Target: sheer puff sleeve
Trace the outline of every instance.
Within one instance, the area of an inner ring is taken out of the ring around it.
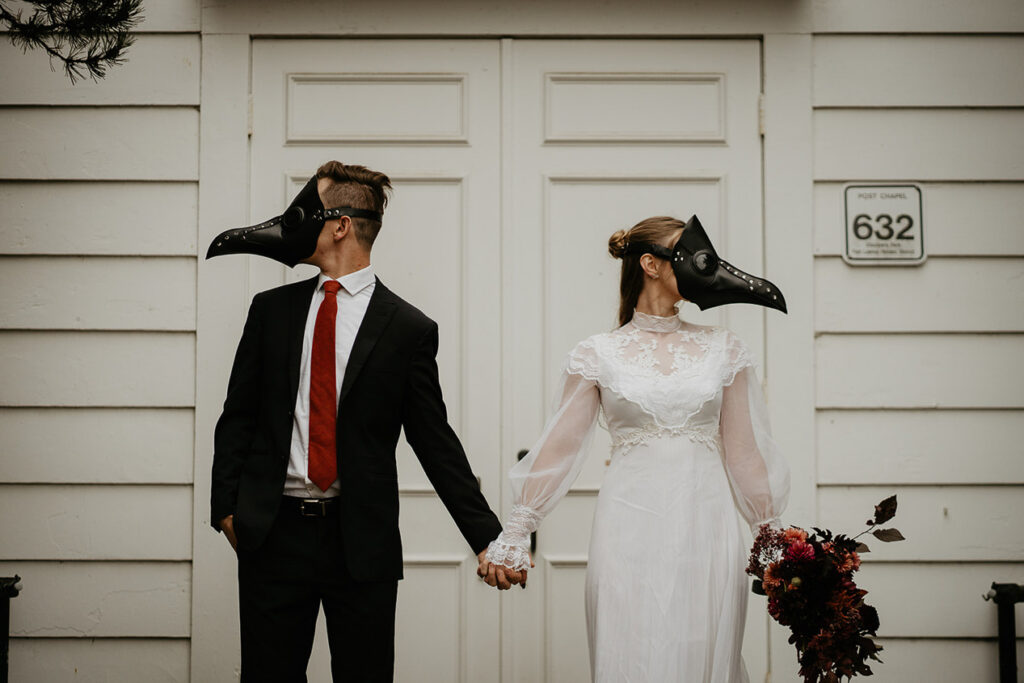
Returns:
[[[593,349],[586,347],[584,342],[570,353],[567,365],[562,377],[557,410],[548,422],[542,434],[529,453],[510,470],[509,476],[513,492],[514,507],[504,530],[488,547],[487,561],[516,570],[528,569],[530,565],[529,553],[530,534],[538,528],[540,522],[566,494],[578,476],[586,457],[600,407],[600,395],[597,383],[597,368]]]
[[[766,406],[750,353],[739,339],[730,333],[726,351],[726,365],[729,369],[724,386],[720,420],[723,461],[738,509],[755,534],[761,524],[779,525],[778,518],[787,504],[789,492],[789,470],[770,433]]]

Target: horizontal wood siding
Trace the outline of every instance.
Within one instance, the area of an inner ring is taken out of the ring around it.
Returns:
[[[0,333],[0,349],[7,361],[0,384],[0,406],[190,407],[194,405],[195,338],[192,332],[5,331]]]
[[[34,49],[26,53],[0,40],[0,58],[6,66],[0,80],[0,408],[0,575],[20,574],[25,589],[11,604],[11,680],[40,681],[189,681],[190,669],[196,325],[201,9],[199,0],[144,3],[142,28],[123,65],[112,67],[106,79],[69,84],[60,67],[52,72],[46,54]]]
[[[0,179],[150,180],[198,180],[198,110],[194,107],[7,107],[0,109]]]
[[[148,683],[178,683],[189,680],[190,640],[183,638],[16,638],[11,639],[9,669],[11,681],[45,681],[49,683],[107,683],[125,681],[144,681]]]
[[[986,562],[1024,562],[1024,525],[1019,522],[1024,506],[1024,496],[1019,486],[902,486],[885,484],[870,486],[819,485],[819,521],[837,532],[864,530],[863,521],[869,517],[875,504],[892,494],[898,496],[899,510],[891,525],[897,528],[907,537],[907,541],[887,544],[876,540],[866,539],[872,551],[865,559],[873,561]],[[984,457],[978,453],[966,453],[965,458]],[[951,612],[949,618],[957,616]]]
[[[4,540],[0,553],[0,559],[57,559],[62,560],[135,559],[187,560],[191,557],[191,519],[192,491],[190,485],[58,485],[0,484],[0,535]],[[38,509],[42,500],[46,501],[45,513],[26,515],[24,511]]]
[[[926,106],[961,107],[968,102],[974,107],[988,106],[1007,107],[1024,105],[1024,69],[1008,69],[1007,64],[1024,64],[1024,38],[1017,36],[905,36],[895,39],[891,36],[874,35],[844,36],[817,36],[814,41],[814,105],[831,107]]]
[[[998,109],[854,109],[829,108],[815,110],[815,178],[819,180],[978,180],[1018,181],[1024,178],[1024,110],[1014,108]]]
[[[9,328],[40,330],[161,330],[190,331],[195,330],[196,266],[194,257],[130,257],[68,256],[20,257],[0,257],[0,287],[5,293],[0,303],[0,317]],[[83,302],[104,302],[102,306],[83,305]]]
[[[4,435],[0,463],[0,482],[51,484],[76,483],[186,484],[192,482],[192,447],[194,436],[194,416],[192,408],[23,408],[0,408],[0,434]]]
[[[198,188],[195,182],[128,181],[122,182],[0,181],[0,220],[5,228],[0,233],[0,253],[11,255],[107,255],[192,256],[196,254],[196,227],[198,211]],[[74,220],[68,220],[67,211],[73,211]],[[62,207],[65,211],[54,212],[53,206]]]
[[[189,562],[76,562],[0,561],[0,575],[9,576],[16,574],[22,577],[23,591],[12,603],[10,633],[14,638],[55,638],[78,637],[88,638],[127,637],[152,638],[183,638],[190,634],[190,593],[191,571]],[[23,680],[46,680],[35,676]]]
[[[1019,219],[1024,213],[1024,182],[1006,182],[994,183],[969,181],[960,183],[925,182],[917,183],[925,200],[924,213],[928,257],[993,256],[1024,256],[1024,230],[1020,230]],[[841,256],[844,248],[844,232],[842,228],[845,217],[841,182],[817,181],[814,195],[815,255]]]
[[[816,343],[817,395],[819,408],[1024,408],[1024,363],[1020,362],[1024,334],[821,334]]]
[[[8,64],[17,62],[18,68],[4,70],[0,75],[0,105],[181,105],[199,105],[199,71],[200,37],[194,34],[174,34],[170,35],[140,35],[129,50],[127,60],[123,65],[110,69],[106,77],[98,81],[86,79],[69,88],[62,68],[51,69],[51,61],[46,53],[34,49],[22,56],[20,49],[6,41],[0,42],[0,62]]]
[[[925,9],[921,3],[818,3],[815,26],[832,34],[814,38],[816,426],[819,522],[835,530],[856,533],[877,502],[895,492],[900,508],[892,523],[908,540],[890,545],[867,537],[870,547],[858,580],[880,613],[884,663],[872,666],[881,681],[996,680],[996,607],[980,598],[993,581],[1024,582],[1024,362],[1024,232],[1019,228],[1024,202],[1024,35],[885,35],[912,21],[912,32],[952,30],[948,19],[962,10],[962,32],[1001,19],[1009,31],[1021,29],[1020,5],[996,2]],[[845,245],[843,184],[912,183],[922,189],[925,263],[915,267],[852,267],[840,258]],[[1017,612],[1018,634],[1024,623],[1024,613]],[[873,15],[885,16],[885,29]]]
[[[1024,258],[961,258],[933,259],[916,268],[888,268],[850,267],[839,258],[818,257],[816,261],[815,276],[817,295],[815,299],[815,318],[820,332],[1015,332],[1024,329]]]
[[[879,631],[880,637],[979,638],[994,638],[998,636],[994,604],[980,598],[993,581],[1024,583],[1024,566],[1011,563],[972,563],[922,564],[910,562],[865,562],[859,574],[861,584],[870,589],[866,601],[878,609],[882,625]],[[1024,611],[1018,611],[1016,618],[1017,631],[1024,629]],[[868,539],[872,547],[885,545]],[[958,615],[955,621],[947,617],[951,614]]]
[[[1024,462],[1020,450],[1020,426],[1024,419],[1023,410],[940,410],[915,408],[894,410],[848,409],[836,410],[822,409],[817,412],[818,478],[821,484],[1024,484]]]
[[[996,639],[955,639],[883,638],[878,641],[885,650],[880,654],[883,664],[870,663],[879,680],[902,683],[917,683],[922,680],[922,671],[939,673],[929,680],[954,682],[969,681],[999,681],[998,654]],[[1017,639],[1017,661],[1024,661],[1024,639]]]

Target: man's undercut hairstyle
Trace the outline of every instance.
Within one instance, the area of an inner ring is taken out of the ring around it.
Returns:
[[[321,165],[315,174],[318,179],[327,178],[332,182],[324,189],[323,196],[325,208],[348,207],[372,210],[380,213],[384,212],[392,187],[390,179],[385,174],[371,170],[361,165],[347,165],[339,161],[333,160]],[[351,218],[356,238],[369,250],[372,246],[382,226],[380,222],[362,218]]]

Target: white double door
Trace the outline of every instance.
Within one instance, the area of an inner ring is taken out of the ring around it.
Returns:
[[[615,326],[619,264],[606,254],[609,234],[651,215],[699,216],[720,249],[737,265],[756,271],[762,259],[760,138],[758,133],[759,43],[747,40],[256,40],[253,45],[252,220],[276,215],[322,162],[333,158],[383,171],[393,179],[394,191],[373,255],[374,269],[388,286],[436,319],[441,328],[440,373],[451,422],[462,439],[485,495],[504,518],[511,504],[505,472],[542,430],[564,355],[578,339]],[[583,605],[583,580],[593,506],[605,465],[607,440],[599,441],[578,483],[542,527],[528,590],[499,594],[475,579],[476,562],[404,441],[398,453],[406,579],[400,584],[396,646],[397,681],[589,681]],[[729,324],[756,349],[762,347],[762,313],[753,306],[688,312],[693,320]],[[264,259],[249,260],[252,292],[314,274],[304,266],[292,272]],[[754,681],[765,668],[765,620],[758,615],[748,620],[747,659]],[[320,628],[310,668],[310,681],[329,680],[326,640]]]

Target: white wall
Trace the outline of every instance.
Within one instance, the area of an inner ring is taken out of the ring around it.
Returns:
[[[766,276],[791,287],[792,315],[768,319],[766,364],[772,408],[776,431],[795,465],[792,522],[851,529],[882,496],[898,492],[905,544],[877,546],[861,577],[882,614],[885,654],[880,681],[994,679],[995,609],[979,597],[993,579],[1024,582],[1021,351],[1024,181],[1024,5],[1014,0],[956,3],[889,0],[693,3],[663,0],[603,5],[599,13],[583,0],[511,3],[456,0],[425,11],[414,0],[340,7],[334,0],[221,2],[149,2],[146,22],[127,63],[99,83],[71,86],[36,53],[23,56],[3,41],[0,89],[0,573],[21,573],[26,591],[13,602],[11,680],[162,680],[223,679],[217,648],[237,642],[221,611],[232,577],[218,579],[223,540],[205,529],[210,434],[231,359],[211,352],[195,329],[231,332],[242,320],[222,321],[203,293],[222,286],[244,314],[245,270],[233,267],[215,275],[195,262],[208,237],[248,210],[245,96],[249,35],[650,36],[762,36],[764,41]],[[841,262],[841,183],[852,181],[918,181],[924,194],[928,262],[920,268],[852,268]],[[772,644],[774,680],[791,680],[792,649],[779,637]],[[190,635],[201,628],[203,655],[190,650]],[[193,556],[205,579],[193,592]]]
[[[21,574],[25,590],[12,602],[10,676],[15,681],[187,681],[190,659],[196,267],[198,192],[200,38],[198,2],[161,2],[150,8],[126,65],[112,68],[106,80],[73,85],[37,51],[26,54],[0,39],[0,239],[0,575]]]
[[[1024,367],[1019,360],[1024,342],[1024,233],[1019,229],[1024,192],[1024,37],[1017,35],[816,35],[813,43],[815,360],[816,364],[817,492],[820,522],[836,529],[856,529],[877,501],[896,492],[901,506],[894,523],[909,539],[895,546],[873,541],[860,579],[880,613],[884,664],[877,668],[886,680],[994,680],[997,656],[995,608],[979,598],[992,581],[1024,582]],[[926,263],[918,267],[850,267],[843,260],[843,182],[916,182],[923,192]],[[923,16],[918,30],[938,28]],[[1024,625],[1024,612],[1018,609],[1018,633]]]

